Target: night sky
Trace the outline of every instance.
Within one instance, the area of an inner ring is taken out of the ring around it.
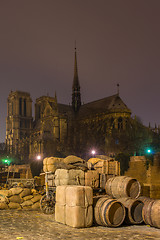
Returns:
[[[137,115],[146,126],[150,122],[152,126],[160,124],[160,11],[160,0],[51,0],[0,0],[0,79],[1,83],[0,88],[0,142],[5,141],[5,121],[7,114],[7,98],[11,90],[14,91],[18,90],[30,92],[34,104],[35,99],[43,95],[47,95],[54,96],[56,90],[58,102],[67,104],[71,103],[72,86],[74,67],[74,55],[75,39],[77,44],[78,71],[81,88],[81,98],[84,103],[100,99],[117,93],[117,83],[120,83],[120,96],[131,110],[133,116]]]

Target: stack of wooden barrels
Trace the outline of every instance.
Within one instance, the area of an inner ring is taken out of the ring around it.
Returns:
[[[160,201],[159,199],[155,200],[147,197],[142,196],[138,198],[144,203],[144,206],[142,212],[142,216],[145,223],[145,224],[149,225],[153,227],[160,228]]]
[[[94,215],[95,223],[99,225],[111,227],[116,227],[120,226],[123,222],[127,224],[140,224],[144,221],[148,225],[160,228],[160,200],[155,200],[144,197],[143,196],[139,197],[141,192],[141,187],[139,182],[135,179],[125,176],[119,176],[108,179],[106,183],[105,189],[107,195],[98,196],[94,197],[93,203],[94,207]]]

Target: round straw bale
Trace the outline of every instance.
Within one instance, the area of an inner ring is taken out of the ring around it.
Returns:
[[[43,172],[47,172],[48,171],[47,164],[44,164],[43,167]]]
[[[53,157],[51,157],[47,159],[47,165],[54,164],[55,162],[59,162],[59,158]]]
[[[56,170],[56,169],[55,165],[51,164],[49,164],[47,165],[47,169],[49,172],[53,172],[53,174]]]
[[[105,161],[103,159],[95,158],[91,158],[87,161],[89,162],[93,164],[93,165],[100,161]]]
[[[19,203],[11,202],[8,204],[8,206],[10,209],[14,209],[21,208],[20,204]]]
[[[9,190],[0,190],[0,195],[2,195],[6,197],[8,197],[12,196],[12,192]]]
[[[32,205],[32,209],[35,210],[40,208],[40,202],[37,202]]]
[[[37,190],[35,189],[31,189],[31,193],[33,194],[36,194],[37,192]]]
[[[3,202],[0,202],[0,210],[8,209],[8,207],[7,203]]]
[[[83,164],[84,160],[82,158],[72,155],[70,155],[65,158],[64,159],[64,163],[69,164],[77,162],[82,162]]]
[[[30,200],[34,203],[40,201],[40,200],[42,197],[42,195],[38,194],[36,195]]]
[[[23,188],[19,187],[14,187],[16,188],[11,188],[10,190],[12,194],[12,195],[16,195],[20,194],[23,190]]]
[[[9,200],[11,202],[18,203],[22,203],[23,200],[21,199],[19,195],[14,195],[10,197]]]
[[[27,206],[30,206],[34,203],[30,200],[26,200],[28,201],[25,201],[21,204],[22,208],[23,208]]]
[[[24,189],[23,190],[20,194],[20,198],[22,198],[26,196],[31,195],[31,189],[26,188]]]
[[[44,158],[43,163],[43,165],[47,164],[47,159],[49,158]]]
[[[33,195],[29,195],[24,197],[23,198],[24,201],[31,200],[33,197]]]
[[[0,203],[8,203],[9,202],[8,198],[3,195],[0,195]]]

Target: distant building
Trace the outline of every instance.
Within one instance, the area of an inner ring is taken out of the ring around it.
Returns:
[[[43,96],[37,99],[35,105],[35,120],[32,116],[32,100],[29,93],[19,91],[11,92],[8,97],[8,110],[6,122],[6,144],[8,153],[19,156],[22,159],[34,159],[39,153],[42,157],[65,154],[64,155],[70,154],[85,155],[90,148],[94,147],[98,147],[102,154],[110,149],[106,149],[107,141],[105,134],[110,132],[114,129],[118,129],[122,130],[126,128],[126,121],[131,117],[131,112],[122,100],[118,93],[114,95],[85,104],[81,104],[81,97],[80,86],[78,76],[77,61],[76,48],[75,50],[74,75],[72,89],[72,105],[61,104],[57,102],[57,96],[53,97],[47,96]]]

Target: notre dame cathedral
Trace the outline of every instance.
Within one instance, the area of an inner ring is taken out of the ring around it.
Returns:
[[[52,97],[48,96],[42,96],[36,99],[35,108],[35,115],[34,120],[32,114],[32,100],[29,93],[20,91],[10,92],[7,103],[8,111],[6,121],[6,141],[7,151],[10,155],[17,156],[23,160],[34,159],[39,153],[42,157],[51,156],[64,156],[70,154],[82,156],[88,155],[93,148],[100,154],[105,154],[108,152],[114,151],[117,149],[111,149],[109,143],[109,139],[108,137],[114,129],[123,131],[126,128],[127,120],[131,118],[131,112],[120,97],[118,93],[114,95],[85,104],[81,104],[81,98],[80,85],[78,77],[77,58],[76,50],[75,48],[74,71],[74,75],[72,89],[72,105],[61,104],[57,102],[57,96]],[[115,146],[118,147],[118,141]]]

